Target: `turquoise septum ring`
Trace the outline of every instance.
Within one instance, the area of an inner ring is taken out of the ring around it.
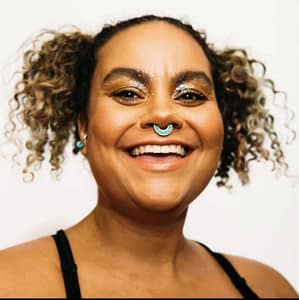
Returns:
[[[167,136],[171,134],[173,130],[173,124],[168,124],[167,127],[163,128],[160,128],[160,126],[156,124],[153,124],[153,128],[154,132],[158,134],[160,136]]]

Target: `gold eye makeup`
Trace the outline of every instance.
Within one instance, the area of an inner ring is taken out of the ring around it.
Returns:
[[[143,102],[146,97],[147,93],[147,91],[146,87],[142,84],[141,83],[129,80],[121,79],[119,80],[114,80],[108,83],[105,83],[104,87],[105,95],[106,95],[112,98],[118,102],[122,104],[129,105],[134,105]]]
[[[208,98],[204,92],[201,92],[201,89],[199,89],[194,85],[193,84],[181,83],[175,90],[175,92],[173,96],[174,100],[182,103],[186,105],[196,106],[201,104],[208,99]]]
[[[156,77],[143,71],[129,68],[114,68],[104,77],[102,85],[106,95],[125,105],[135,105],[143,102],[150,97],[154,96],[155,92],[153,89],[153,79]],[[188,106],[196,106],[205,102],[213,91],[213,85],[208,75],[201,71],[181,71],[170,78],[170,86],[171,88],[169,96],[176,102]]]

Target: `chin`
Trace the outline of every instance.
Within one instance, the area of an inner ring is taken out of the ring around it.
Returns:
[[[180,205],[181,204],[180,202],[170,201],[166,201],[154,199],[148,199],[144,201],[138,201],[138,203],[137,204],[143,208],[149,211],[158,211],[156,212],[171,211],[176,210]]]
[[[152,189],[147,193],[143,193],[137,197],[134,202],[139,206],[147,210],[160,212],[165,211],[173,211],[182,208],[186,202],[186,200],[184,196],[176,191],[170,191],[158,189]]]

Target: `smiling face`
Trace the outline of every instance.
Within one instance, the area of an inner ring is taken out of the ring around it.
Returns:
[[[88,121],[87,128],[88,140],[83,152],[87,157],[99,188],[99,200],[102,205],[130,214],[134,212],[183,211],[194,198],[205,188],[216,169],[222,148],[223,136],[223,124],[216,100],[209,63],[203,51],[196,41],[187,33],[171,24],[154,21],[131,27],[114,35],[98,52],[97,64],[92,80],[88,111]],[[159,136],[153,129],[153,123],[165,128],[169,123],[174,125],[173,131],[167,136]],[[79,128],[82,137],[84,133],[84,125],[81,121]]]

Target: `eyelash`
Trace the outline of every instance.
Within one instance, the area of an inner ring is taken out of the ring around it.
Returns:
[[[186,91],[180,91],[179,95],[174,97],[175,101],[179,101],[180,97],[183,103],[188,105],[197,104],[207,100],[207,96],[202,93],[197,91],[192,90],[188,90]],[[128,104],[128,103],[132,104],[136,104],[140,102],[140,100],[144,99],[145,97],[140,95],[140,94],[133,90],[129,89],[124,89],[126,90],[117,91],[112,94],[113,97],[117,97],[117,98],[122,100],[119,101]],[[187,99],[182,99],[182,97],[188,95]]]
[[[139,99],[144,99],[144,97],[140,95],[140,94],[133,90],[129,89],[124,89],[126,90],[117,91],[112,94],[113,97],[118,97],[116,98],[120,99],[120,102],[125,102],[126,104],[130,103],[134,104],[139,102],[141,100]],[[128,94],[131,94],[131,96],[128,96]],[[127,100],[124,100],[125,99]]]
[[[183,96],[189,95],[188,97],[184,99],[184,97],[182,100],[185,104],[189,104],[196,103],[200,102],[200,103],[206,100],[207,100],[207,96],[202,93],[198,91],[190,90],[186,90],[188,91],[182,91],[179,95],[175,97],[175,100],[182,98]]]

